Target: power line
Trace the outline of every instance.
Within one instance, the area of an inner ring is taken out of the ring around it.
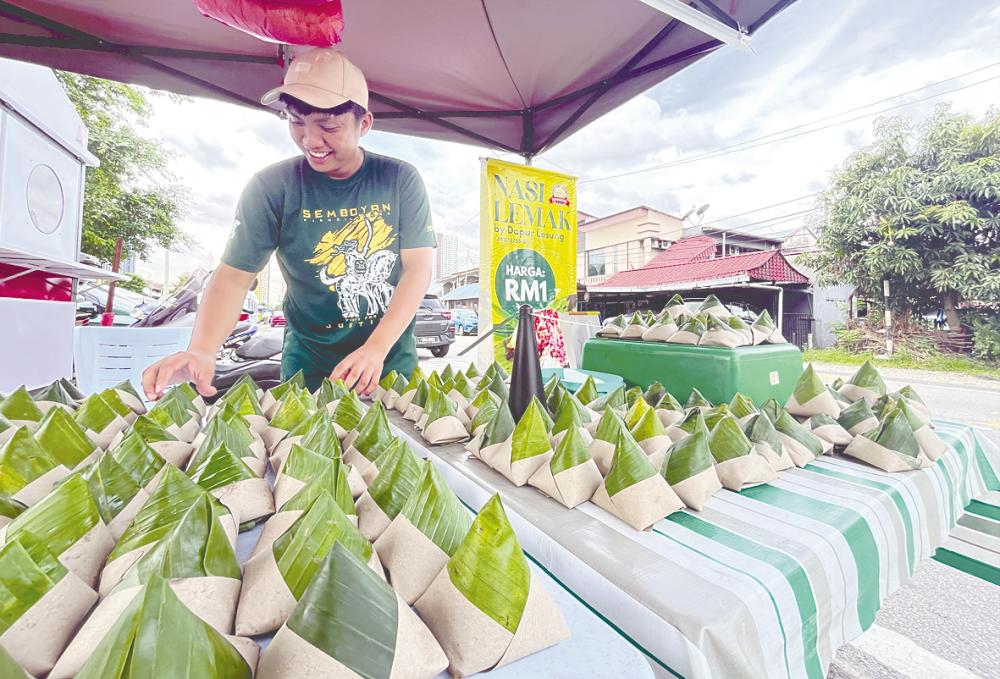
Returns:
[[[878,103],[868,104],[833,115],[767,134],[712,151],[648,167],[602,177],[580,180],[578,184],[585,184],[611,180],[688,164],[708,159],[716,158],[807,135],[888,112],[900,108],[909,106],[998,80],[1000,76],[995,76],[953,88],[945,91],[864,114],[819,127],[772,139],[772,137],[813,125],[833,117],[839,117],[851,112],[868,108]],[[957,76],[919,88],[925,89],[963,76]],[[910,92],[888,98],[890,99],[904,96]],[[1000,64],[999,62],[976,71]]]
[[[706,226],[712,224],[733,219],[758,212],[766,210],[771,208],[789,204],[817,196],[821,192],[816,192],[809,194],[763,206],[740,213],[721,218],[716,218],[701,225]]]

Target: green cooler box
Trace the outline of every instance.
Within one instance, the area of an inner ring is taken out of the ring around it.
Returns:
[[[589,339],[584,346],[582,368],[621,375],[628,387],[639,385],[644,389],[655,381],[661,382],[678,401],[684,404],[694,387],[714,404],[728,402],[736,392],[742,392],[759,405],[771,397],[784,405],[803,370],[801,351],[793,344],[770,344],[733,348],[693,346],[689,345],[621,340]]]

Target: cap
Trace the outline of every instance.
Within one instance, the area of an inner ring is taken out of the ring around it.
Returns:
[[[363,73],[340,52],[329,48],[316,48],[304,52],[293,59],[284,77],[284,84],[267,92],[261,99],[261,104],[270,105],[277,101],[281,94],[286,94],[317,108],[327,109],[336,107],[350,100],[367,110],[369,96],[367,84]]]

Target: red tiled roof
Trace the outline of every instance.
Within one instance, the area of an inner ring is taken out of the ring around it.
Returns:
[[[709,258],[714,254],[716,246],[715,240],[708,236],[697,236],[682,239],[673,243],[666,249],[658,254],[646,264],[643,268],[663,266],[685,263]]]
[[[605,282],[592,288],[668,288],[672,284],[704,282],[741,276],[745,276],[751,281],[761,281],[787,283],[808,283],[809,279],[790,264],[778,249],[763,251],[712,259],[705,259],[681,263],[655,266],[655,259],[642,268],[618,273]]]

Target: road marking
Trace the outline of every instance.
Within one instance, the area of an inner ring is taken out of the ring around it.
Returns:
[[[926,650],[906,637],[879,625],[874,625],[864,634],[850,644],[887,666],[913,679],[940,679],[944,677],[951,679],[981,679],[979,676]]]

